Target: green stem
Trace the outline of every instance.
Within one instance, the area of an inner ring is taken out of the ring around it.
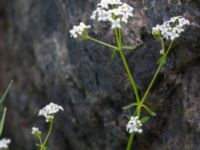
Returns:
[[[157,69],[147,89],[145,92],[144,96],[142,98],[137,107],[138,117],[140,117],[141,111],[141,107],[145,101],[155,81],[159,73],[161,68],[162,68],[162,65],[160,64]],[[132,133],[129,138],[128,144],[126,150],[131,150],[132,140],[133,142],[133,135],[134,137],[133,133]],[[173,41],[172,41],[169,46],[166,52],[163,57],[167,57],[167,56],[169,53],[170,52]],[[161,40],[162,48],[164,48],[164,44],[163,39]]]
[[[122,50],[122,45],[121,30],[119,29],[114,31],[117,33],[116,34],[116,37],[118,45],[118,49],[124,65],[126,71],[128,75],[131,82],[132,88],[133,86],[133,91],[134,91],[137,103],[138,104],[140,104],[140,100],[138,92],[134,79],[132,75],[126,59]],[[134,133],[130,133],[132,134],[130,135],[126,150],[130,150],[131,148],[134,137]]]
[[[163,65],[159,65],[150,83],[143,97],[142,98],[140,106],[141,105],[142,105],[147,97],[150,91],[150,90],[152,87],[159,73],[162,66]]]
[[[40,150],[42,150],[42,148],[44,148],[48,140],[53,128],[53,119],[50,120],[50,125],[49,130],[44,141],[41,146],[41,149]]]
[[[165,50],[165,46],[163,38],[160,39],[161,43],[162,49]]]
[[[174,41],[171,41],[167,50],[165,54],[166,58],[169,53],[171,49],[173,42]]]
[[[143,95],[140,105],[141,108],[141,104],[142,106],[147,97],[156,79],[159,73],[161,68],[162,68],[162,65],[160,64],[157,69],[148,87],[146,91],[145,92],[144,97]],[[169,46],[165,54],[163,54],[165,55],[161,57],[167,57],[171,49],[171,47],[173,43],[173,42],[174,41],[170,42]]]
[[[130,80],[133,90],[135,94],[136,100],[139,105],[140,101],[140,100],[138,92],[136,85],[136,84],[132,75],[126,59],[122,50],[122,46],[121,35],[121,31],[119,28],[118,32],[116,29],[115,33],[116,31],[116,38],[118,42],[118,49],[122,60],[126,71]]]
[[[119,38],[118,31],[119,30],[115,29],[115,34],[118,47],[119,50]]]
[[[130,70],[128,64],[124,55],[121,49],[119,52],[121,57],[126,71],[128,75],[131,82],[132,87],[134,91],[137,102],[138,104],[140,101],[140,100],[137,88],[135,82],[133,78]]]
[[[40,145],[42,145],[42,140],[40,136],[39,139]]]
[[[118,49],[118,48],[110,44],[103,42],[91,37],[90,37],[88,34],[87,39],[100,44],[110,48],[113,49]]]
[[[129,138],[128,144],[127,145],[126,150],[131,150],[132,142],[134,137],[134,133],[131,133],[130,137]]]

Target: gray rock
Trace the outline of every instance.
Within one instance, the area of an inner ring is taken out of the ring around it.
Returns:
[[[12,138],[12,149],[19,150],[29,150],[34,149],[34,140],[30,134],[32,126],[39,126],[45,133],[48,128],[43,118],[37,118],[37,113],[40,108],[52,101],[63,106],[65,111],[56,117],[55,129],[49,142],[50,149],[59,150],[118,150],[125,149],[128,139],[128,135],[125,130],[127,120],[126,115],[131,112],[123,112],[121,107],[133,101],[134,97],[130,83],[119,56],[111,61],[111,50],[97,44],[86,41],[72,39],[68,32],[74,25],[81,21],[92,24],[90,34],[99,39],[115,44],[114,36],[108,25],[90,21],[90,15],[97,3],[90,0],[14,0],[10,2],[2,2],[0,24],[0,32],[2,36],[0,40],[0,74],[1,92],[12,78],[15,83],[6,102],[8,110],[5,135]],[[143,94],[156,68],[155,63],[159,56],[160,45],[151,35],[151,28],[155,25],[177,15],[182,15],[192,21],[192,25],[187,30],[175,43],[166,66],[162,70],[158,79],[152,90],[147,102],[157,113],[157,117],[152,118],[148,124],[144,126],[144,134],[137,136],[134,141],[134,150],[200,150],[200,85],[199,81],[200,75],[200,49],[200,17],[200,0],[187,0],[183,1],[177,0],[151,0],[135,1],[126,1],[135,7],[134,17],[123,31],[126,43],[137,45],[136,50],[130,53],[125,53],[141,95]]]

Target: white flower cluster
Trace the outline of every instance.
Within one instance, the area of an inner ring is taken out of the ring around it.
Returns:
[[[82,21],[79,25],[72,27],[74,28],[69,31],[71,35],[71,37],[77,38],[82,36],[87,29],[91,28],[91,26],[89,25],[85,25]]]
[[[31,132],[33,135],[38,133],[42,133],[41,132],[37,127],[32,127],[32,132]]]
[[[130,133],[134,132],[137,133],[142,133],[142,128],[141,130],[142,124],[138,117],[136,116],[137,117],[132,116],[129,121],[127,125],[127,131]]]
[[[60,110],[64,111],[63,107],[53,103],[51,103],[45,106],[45,107],[40,110],[38,116],[44,116],[46,120],[46,122],[49,122],[51,118],[52,120],[53,118],[55,113],[59,112]]]
[[[174,41],[172,40],[174,40],[180,36],[180,32],[181,34],[184,30],[184,26],[187,25],[191,24],[190,23],[190,21],[181,16],[175,16],[177,17],[172,17],[170,20],[165,22],[161,25],[156,25],[156,27],[153,27],[152,31],[153,35],[157,35],[155,34],[160,33],[162,37],[168,40]]]
[[[113,29],[117,28],[121,28],[121,23],[127,23],[129,18],[130,17],[134,15],[132,13],[133,9],[129,4],[123,3],[119,0],[101,0],[101,2],[97,5],[97,9],[92,13],[91,19],[95,20],[96,18],[99,21],[107,21],[111,23],[111,28]]]
[[[11,143],[11,140],[9,139],[4,138],[0,140],[0,150],[3,149],[7,149],[9,144]]]

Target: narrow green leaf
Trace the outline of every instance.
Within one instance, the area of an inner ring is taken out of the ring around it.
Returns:
[[[129,50],[133,50],[137,47],[135,46],[123,46],[122,49]]]
[[[111,60],[114,60],[115,56],[117,52],[117,50],[113,50],[112,54],[111,55]]]
[[[128,105],[127,105],[121,108],[124,110],[130,109],[132,107],[137,106],[137,103],[132,103]]]
[[[136,109],[133,115],[133,116],[137,116],[137,109]]]
[[[146,116],[140,119],[140,121],[144,124],[148,122],[150,118],[149,116]]]
[[[166,58],[167,60],[166,56],[162,55],[164,56],[162,56],[158,59],[157,64],[164,65],[166,62]]]
[[[6,113],[7,109],[5,107],[3,113],[3,114],[1,118],[0,125],[0,137],[2,135],[4,124]]]
[[[6,90],[0,100],[0,104],[2,104],[7,94],[10,89],[11,86],[13,82],[13,81],[12,79],[8,86]]]
[[[145,109],[152,117],[156,116],[156,113],[151,110],[150,108],[145,105],[143,105],[141,106],[145,108]]]

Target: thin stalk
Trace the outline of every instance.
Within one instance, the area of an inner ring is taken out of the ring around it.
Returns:
[[[120,43],[119,38],[118,29],[115,29],[116,41],[117,41],[118,49],[120,49]]]
[[[136,100],[138,105],[140,104],[140,100],[137,88],[134,80],[129,67],[126,59],[122,50],[122,43],[121,34],[121,30],[119,29],[115,31],[116,33],[116,40],[117,38],[119,52],[121,57],[126,71],[128,75],[131,82],[131,84],[133,88],[133,90],[135,94]],[[132,134],[130,135],[126,150],[131,150],[132,143],[134,138],[134,133],[130,133]],[[139,113],[138,109],[137,112],[138,113]]]
[[[136,100],[139,105],[140,101],[140,100],[138,92],[136,85],[136,84],[132,75],[126,59],[122,50],[121,35],[121,30],[118,30],[118,33],[116,30],[117,34],[116,32],[116,38],[118,42],[118,47],[120,55],[124,65],[126,71],[130,80],[133,90],[135,94]]]
[[[171,49],[173,42],[174,41],[171,41],[167,50],[165,54],[166,57],[169,53]]]
[[[140,103],[141,106],[144,102],[150,91],[150,90],[152,87],[159,73],[162,66],[163,65],[159,65],[150,83],[141,101],[141,105]]]
[[[161,43],[162,49],[165,50],[165,46],[163,38],[160,39]]]
[[[129,78],[135,95],[136,99],[138,105],[140,105],[140,99],[136,85],[136,84],[132,75],[126,59],[124,54],[122,50],[122,42],[121,31],[120,29],[116,29],[115,31],[117,43],[118,45],[118,47],[116,47],[107,43],[103,42],[93,38],[88,35],[86,39],[90,40],[103,45],[108,47],[119,51],[121,58],[123,62],[124,66]],[[131,133],[126,150],[130,150],[131,148],[132,142],[134,137],[134,133]],[[137,111],[139,112],[138,108]],[[49,138],[45,138],[47,139]],[[46,141],[48,140],[44,140]],[[50,127],[51,129],[51,126]]]
[[[54,119],[50,120],[50,125],[49,130],[45,139],[41,146],[42,148],[45,147],[46,144],[52,131],[53,127],[53,120]]]
[[[127,145],[126,150],[131,150],[132,142],[134,137],[134,133],[131,133],[130,137],[129,138],[128,144]]]
[[[157,69],[148,87],[143,97],[142,98],[140,105],[142,105],[146,99],[155,81],[159,73],[161,68],[162,68],[162,65],[160,64]],[[174,42],[170,42],[169,46],[165,54],[164,53],[164,57],[168,57],[167,56],[169,53],[171,49],[171,47],[173,43]]]
[[[103,42],[91,37],[90,37],[88,34],[87,39],[100,44],[110,48],[113,49],[118,49],[118,48],[110,44]]]
[[[42,145],[42,140],[40,136],[39,139],[40,145]]]
[[[147,89],[145,92],[144,96],[142,97],[141,101],[138,105],[137,107],[138,117],[140,117],[141,111],[141,107],[145,101],[155,81],[159,73],[161,68],[162,68],[162,65],[160,64],[157,69]],[[133,139],[133,135],[131,134],[129,138],[128,144],[126,150],[131,150],[131,147]],[[164,53],[164,57],[168,57],[167,56],[169,53],[171,49],[172,43],[174,42],[171,42],[165,54]],[[164,45],[163,39],[161,40],[162,48],[165,48]]]
[[[128,64],[124,55],[122,51],[120,50],[119,52],[121,57],[126,71],[128,75],[131,82],[132,87],[134,91],[137,102],[138,104],[140,101],[140,100],[137,88],[135,82],[133,78],[130,70]]]

